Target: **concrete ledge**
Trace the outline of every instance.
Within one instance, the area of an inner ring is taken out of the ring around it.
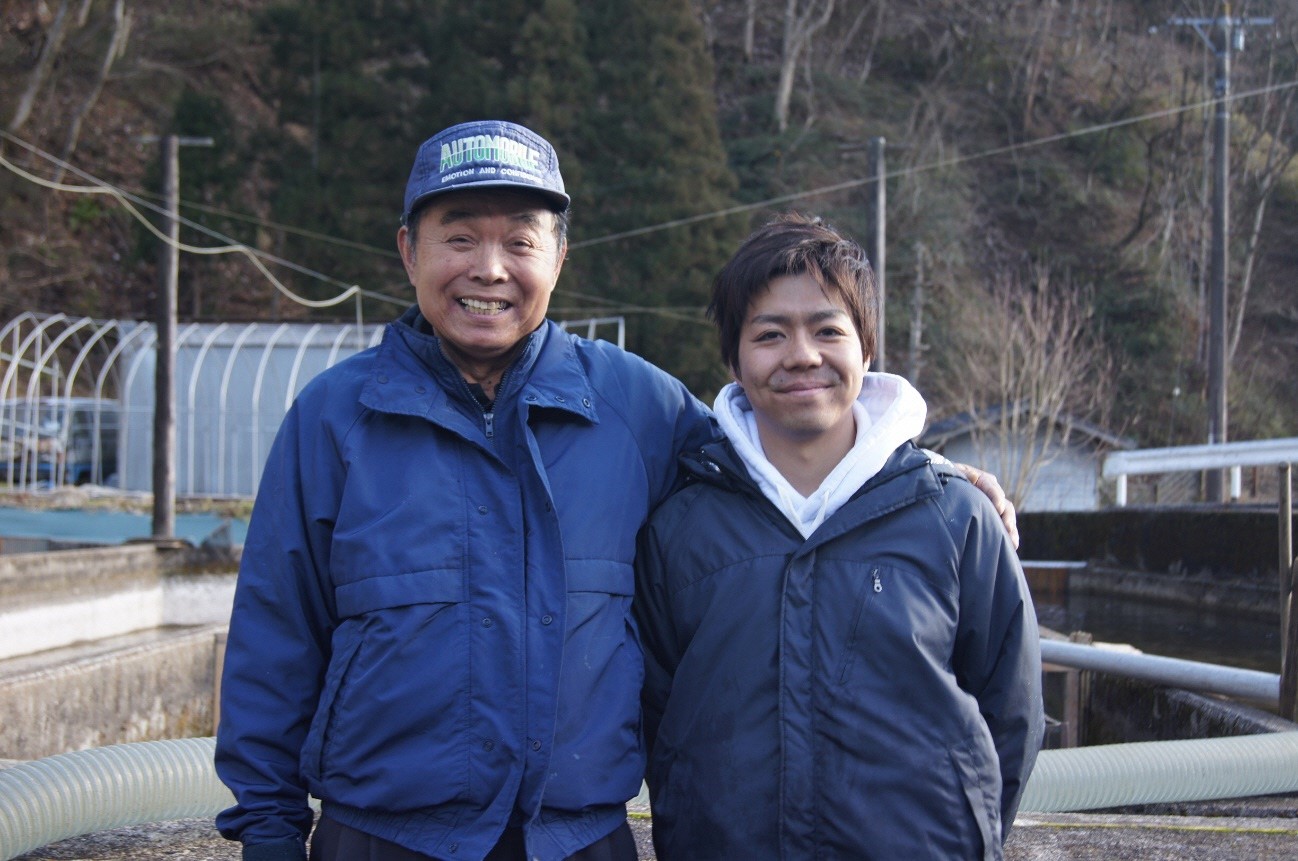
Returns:
[[[109,548],[0,556],[0,660],[66,646],[78,642],[108,638],[167,625],[227,624],[233,599],[237,556],[223,551],[215,554],[200,549],[162,550],[148,543]]]
[[[1102,564],[1093,564],[1070,574],[1069,587],[1083,593],[1128,596],[1171,605],[1224,611],[1279,623],[1278,587],[1275,581],[1268,578],[1245,579],[1130,570]]]
[[[0,662],[0,759],[31,759],[116,743],[213,735],[214,728],[214,693],[216,684],[217,640],[221,625],[149,631]]]
[[[1087,746],[1127,742],[1158,741],[1197,738],[1218,738],[1298,730],[1298,726],[1258,707],[1106,673],[1088,672],[1082,674],[1089,691],[1084,695],[1086,714],[1082,720],[1081,744]]]
[[[1292,808],[1292,799],[1276,799],[1274,805],[1253,815],[1206,816],[1059,814],[1019,816],[1005,846],[1005,861],[1076,861],[1080,859],[1105,859],[1109,861],[1183,861],[1187,858],[1222,861],[1246,858],[1255,861],[1276,861],[1298,857],[1298,823],[1284,807]],[[221,839],[210,821],[193,819],[125,828],[61,842],[20,856],[14,861],[52,861],[73,858],[82,861],[142,861],[183,858],[193,861],[239,861],[240,845]],[[653,861],[656,857],[650,839],[651,819],[633,816],[629,819],[641,861]]]
[[[0,556],[0,606],[5,612],[57,602],[72,601],[107,592],[144,588],[156,585],[163,569],[156,549],[145,544],[118,547],[17,554]]]

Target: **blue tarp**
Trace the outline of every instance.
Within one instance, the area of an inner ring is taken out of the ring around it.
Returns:
[[[55,541],[113,545],[139,538],[148,538],[152,532],[152,515],[102,510],[66,509],[29,509],[0,506],[0,538],[39,538]],[[214,540],[241,546],[246,538],[247,524],[244,520],[209,513],[176,513],[175,518],[175,537],[198,545],[229,523],[228,541],[223,535]]]

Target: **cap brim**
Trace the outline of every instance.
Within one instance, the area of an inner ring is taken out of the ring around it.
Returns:
[[[487,189],[503,189],[530,192],[547,201],[551,210],[560,213],[566,212],[571,205],[570,196],[533,185],[505,180],[475,182],[474,183],[434,189],[424,192],[413,199],[407,211],[402,216],[402,223],[408,222],[410,215],[433,198],[456,192],[466,192]]]

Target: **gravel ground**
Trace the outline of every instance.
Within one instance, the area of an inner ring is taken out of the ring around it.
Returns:
[[[1006,847],[1006,861],[1203,861],[1247,859],[1251,861],[1298,860],[1298,798],[1287,796],[1202,808],[1211,815],[1169,815],[1162,813],[1082,814],[1025,814],[1020,817]],[[219,838],[208,820],[183,821],[131,827],[64,841],[20,856],[16,861],[153,861],[163,859],[188,859],[192,861],[239,861],[238,846]],[[631,821],[642,861],[654,861],[647,818],[633,813]]]

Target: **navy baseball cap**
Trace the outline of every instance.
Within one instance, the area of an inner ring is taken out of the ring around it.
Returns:
[[[449,127],[423,143],[416,155],[405,192],[402,223],[408,223],[411,213],[421,204],[436,195],[451,191],[495,187],[518,188],[537,191],[559,212],[566,211],[570,204],[559,169],[557,154],[549,142],[528,128],[506,121],[472,121]]]

